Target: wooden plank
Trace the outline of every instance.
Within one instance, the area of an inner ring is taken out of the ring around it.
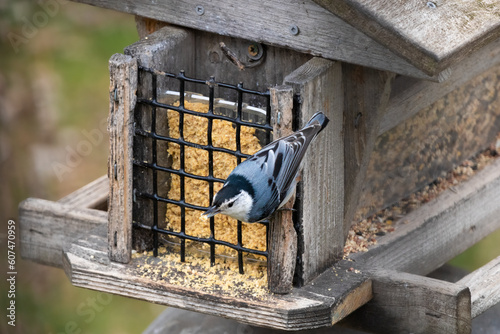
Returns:
[[[378,270],[371,273],[373,289],[373,299],[344,321],[343,325],[375,333],[387,334],[394,333],[425,333],[429,334],[440,333],[450,333],[465,334],[471,332],[470,293],[469,289],[465,286],[416,275],[388,270]]]
[[[350,257],[358,263],[363,263],[371,267],[377,267],[416,274],[425,275],[442,265],[500,227],[500,207],[497,202],[500,197],[500,159],[497,160],[473,176],[469,180],[446,191],[428,203],[410,213],[395,223],[396,228],[394,232],[380,238],[377,245],[373,246],[368,252],[353,254]]]
[[[284,83],[294,88],[294,93],[300,95],[300,101],[297,107],[297,113],[299,126],[304,125],[317,110],[323,111],[330,121],[328,125],[311,145],[303,162],[302,179],[298,187],[298,210],[299,216],[294,220],[299,232],[299,241],[297,277],[299,284],[305,284],[321,273],[334,262],[342,257],[344,242],[343,235],[348,233],[343,231],[344,193],[344,169],[342,123],[343,115],[343,102],[341,64],[320,58],[314,58],[286,77]]]
[[[345,203],[344,210],[345,214],[343,232],[344,241],[346,240],[351,224],[355,218],[355,214],[363,187],[368,166],[378,132],[382,116],[385,112],[389,100],[394,74],[370,69],[348,64],[343,64],[344,106],[344,137],[345,143],[344,147],[345,163]]]
[[[107,210],[107,205],[109,190],[109,183],[107,175],[101,177],[68,195],[60,199],[57,203],[64,204],[70,206],[74,208],[87,208],[92,209]]]
[[[234,84],[242,82],[245,88],[261,91],[265,91],[270,87],[282,84],[284,77],[311,59],[311,55],[280,47],[265,45],[249,40],[236,38],[200,31],[194,31],[196,46],[192,54],[196,73],[192,75],[205,80],[214,75],[216,80]],[[242,71],[225,55],[220,46],[221,41],[232,52],[245,67]],[[215,88],[215,95],[230,101],[237,101],[236,93],[227,90]],[[266,109],[266,104],[255,96],[247,96],[249,104]],[[253,48],[261,49],[262,57],[256,60],[252,59],[248,51]],[[204,90],[202,93],[207,94]]]
[[[372,299],[372,283],[371,279],[366,271],[360,271],[358,265],[350,261],[341,260],[331,267],[326,270],[307,285],[294,289],[292,294],[294,295],[318,299],[331,304],[331,321],[330,325],[336,324]]]
[[[20,203],[19,208],[20,234],[20,253],[23,258],[47,265],[58,267],[62,267],[62,251],[65,245],[75,238],[78,238],[86,234],[89,230],[101,225],[107,225],[107,212],[99,210],[84,208],[78,208],[72,205],[32,198],[29,198]]]
[[[75,241],[64,253],[64,269],[73,285],[144,300],[155,303],[232,319],[252,325],[285,330],[302,330],[328,326],[349,312],[348,304],[354,299],[358,305],[371,297],[371,285],[365,276],[341,267],[328,270],[326,275],[321,276],[305,289],[295,289],[289,294],[269,294],[258,297],[242,294],[225,295],[217,289],[209,292],[205,290],[197,290],[172,281],[153,279],[152,275],[138,275],[136,270],[145,264],[141,258],[135,258],[127,265],[108,260],[106,246],[106,230],[99,227],[87,233],[85,237]],[[175,265],[165,268],[158,264],[153,270],[161,272],[176,270]],[[352,298],[353,294],[365,297]]]
[[[459,63],[454,65],[449,68],[450,74],[446,81],[438,83],[420,80],[416,80],[406,77],[399,77],[395,79],[393,86],[393,92],[385,113],[382,118],[378,134],[379,135],[383,134],[443,97],[457,88],[462,86],[467,82],[478,76],[482,73],[500,64],[500,38],[472,54]]]
[[[111,260],[125,263],[130,262],[132,238],[132,208],[133,204],[132,173],[133,169],[132,158],[134,127],[134,118],[133,113],[136,101],[137,81],[138,76],[137,61],[131,57],[120,54],[114,54],[109,61],[110,81],[110,107],[108,128],[110,136],[110,155],[108,161],[109,195],[109,221],[108,228],[109,256]]]
[[[426,74],[392,52],[378,42],[376,42],[311,0],[292,2],[281,0],[274,1],[256,0],[241,2],[226,0],[214,2],[201,2],[193,0],[152,2],[144,0],[137,1],[85,0],[74,0],[79,2],[129,13],[177,25],[215,33],[219,35],[235,37],[281,47],[292,49],[300,52],[335,60],[339,60],[398,73],[409,76],[426,79],[438,80],[438,76]]]
[[[500,302],[500,284],[499,280],[500,274],[500,256],[499,256],[487,264],[464,277],[456,283],[466,286],[468,286],[471,292],[472,308],[471,312],[474,319],[476,317],[493,306]]]
[[[292,290],[292,286],[295,270],[297,251],[297,234],[294,227],[292,210],[295,202],[295,195],[282,208],[273,215],[270,221],[268,240],[268,286],[270,291],[274,293],[288,293]],[[293,133],[292,123],[293,119],[293,88],[290,86],[278,86],[270,88],[271,100],[271,110],[273,117],[273,136],[275,140]]]
[[[397,3],[389,1],[371,0],[346,0],[342,1],[314,0],[314,1],[340,17],[425,72],[431,74],[436,74],[451,65],[458,62],[465,56],[494,40],[500,36],[500,22],[497,18],[500,14],[500,3],[496,1],[479,2],[458,0],[425,2],[417,0],[413,0]]]

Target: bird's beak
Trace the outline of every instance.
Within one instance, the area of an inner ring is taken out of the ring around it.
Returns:
[[[211,206],[202,214],[204,215],[208,218],[212,217],[221,212],[221,209],[215,206]]]

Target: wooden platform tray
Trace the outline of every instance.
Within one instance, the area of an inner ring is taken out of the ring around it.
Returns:
[[[113,293],[157,303],[233,319],[253,325],[288,330],[301,330],[329,326],[338,323],[378,333],[398,333],[403,330],[415,333],[470,333],[471,319],[500,301],[500,284],[497,279],[500,266],[500,257],[454,284],[422,276],[430,272],[500,227],[500,158],[464,183],[450,190],[401,219],[395,231],[379,239],[379,243],[367,252],[356,254],[327,270],[306,286],[293,289],[292,293],[285,295],[261,295],[257,297],[243,293],[226,294],[222,292],[192,289],[138,274],[135,269],[143,260],[135,258],[128,264],[119,264],[109,261],[107,253],[107,213],[94,207],[102,207],[105,199],[107,181],[104,177],[57,202],[29,198],[20,204],[21,250],[22,257],[58,267],[63,267],[73,285]],[[88,198],[102,198],[100,203],[90,202]]]

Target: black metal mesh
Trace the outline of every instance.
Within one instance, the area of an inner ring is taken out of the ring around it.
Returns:
[[[237,244],[216,239],[214,217],[210,218],[210,238],[201,238],[186,234],[185,226],[186,222],[185,216],[186,208],[203,211],[207,208],[185,202],[185,188],[184,179],[188,177],[193,179],[207,181],[209,185],[209,192],[210,202],[214,197],[214,182],[224,182],[224,180],[214,177],[213,152],[223,152],[235,156],[238,164],[250,155],[242,153],[240,140],[241,126],[256,128],[265,133],[264,144],[269,143],[272,129],[270,122],[270,91],[260,92],[243,88],[243,84],[232,85],[215,81],[213,77],[206,81],[186,77],[182,70],[178,75],[142,67],[139,67],[139,77],[147,75],[151,76],[151,90],[150,94],[139,93],[135,115],[136,119],[146,115],[137,115],[147,109],[151,115],[149,130],[136,126],[135,135],[151,139],[151,161],[143,160],[137,157],[135,153],[140,147],[134,147],[134,165],[152,171],[148,173],[144,173],[145,177],[152,176],[152,192],[145,189],[134,189],[134,198],[138,197],[152,201],[153,217],[153,222],[133,221],[134,228],[151,230],[153,239],[153,254],[157,257],[159,244],[158,233],[178,237],[180,241],[180,261],[185,262],[186,246],[186,240],[194,241],[208,244],[210,248],[210,259],[211,265],[215,265],[215,245],[221,245],[237,250],[239,271],[243,274],[243,253],[250,253],[267,257],[268,252],[244,247],[242,241],[242,223],[238,220],[237,227]],[[193,115],[207,119],[207,145],[196,144],[185,140],[183,135],[184,123],[184,115]],[[212,137],[212,130],[213,120],[222,120],[231,122],[236,129],[236,150],[213,146]],[[185,147],[193,147],[208,151],[209,176],[196,175],[186,172],[185,159]],[[177,205],[180,209],[181,225],[180,231],[173,231],[159,227],[158,210],[160,202]],[[172,110],[178,112],[179,118],[179,138],[174,138],[158,133],[157,113]],[[180,179],[180,196],[179,200],[172,199],[167,196],[160,196],[158,190],[158,172],[163,172],[177,175]],[[180,168],[176,169],[158,164],[158,145],[162,143],[174,143],[178,145],[180,150]],[[214,113],[215,90],[225,90],[234,96],[237,103],[236,115],[227,115]],[[266,111],[265,119],[261,124],[242,118],[243,100],[251,101],[258,97],[264,100],[264,107]],[[190,84],[190,90],[203,91],[208,92],[208,113],[190,110],[185,107],[186,84]],[[164,85],[164,81],[169,81],[169,86],[174,85],[178,87],[178,105],[162,103],[158,98],[158,86]],[[269,221],[262,221],[266,226],[266,236],[269,229]]]

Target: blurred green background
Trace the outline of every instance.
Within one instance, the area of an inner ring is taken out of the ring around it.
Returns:
[[[28,196],[56,200],[106,173],[108,149],[107,136],[103,127],[108,111],[108,60],[112,54],[122,52],[124,47],[138,40],[133,16],[71,2],[53,0],[44,2],[0,0],[0,197],[0,230],[3,258],[6,259],[5,239],[8,219],[17,220],[17,205]],[[141,333],[164,308],[154,304],[72,287],[62,271],[23,260],[18,257],[16,297],[17,319],[15,328],[6,325],[4,315],[0,325],[0,333]],[[500,233],[498,231],[451,262],[470,271],[484,264],[499,254]],[[65,164],[68,155],[81,141],[86,139],[85,133],[98,129],[103,135],[102,141],[92,147],[91,151],[68,170],[58,170],[55,163]],[[8,301],[5,293],[6,281],[2,279],[1,309],[5,310]],[[0,267],[5,272],[6,261],[2,260]]]
[[[124,47],[136,41],[138,37],[133,16],[68,1],[0,1],[0,180],[0,219],[2,280],[1,309],[5,310],[7,306],[5,267],[7,257],[5,243],[6,225],[9,218],[17,221],[17,207],[20,201],[28,197],[56,200],[107,173],[108,140],[105,125],[108,113],[108,96],[109,86],[108,61],[112,54],[122,52]],[[73,287],[62,270],[24,261],[18,255],[17,266],[16,304],[17,316],[16,327],[7,326],[4,311],[0,323],[0,333],[140,333],[166,308],[145,302]],[[79,142],[87,139],[84,134],[96,129],[104,136],[81,160],[74,160],[71,170],[58,170],[55,161],[65,165],[69,151],[76,150]],[[53,7],[43,7],[49,3]]]

